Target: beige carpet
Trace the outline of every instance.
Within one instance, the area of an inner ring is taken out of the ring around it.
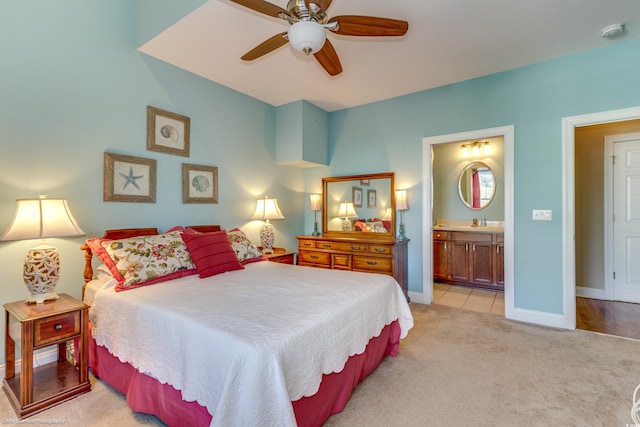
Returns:
[[[624,426],[632,423],[629,415],[633,391],[640,381],[640,341],[598,335],[584,331],[565,331],[508,321],[501,317],[437,305],[427,306],[412,304],[416,325],[402,344],[398,358],[387,358],[376,371],[357,388],[345,410],[329,419],[325,426],[458,426],[463,425],[486,426]],[[122,396],[92,377],[93,388],[91,392],[29,418],[30,423],[39,419],[49,424],[60,419],[65,425],[119,427],[163,424],[153,417],[132,413]],[[1,424],[10,425],[14,414],[4,394],[0,402]]]

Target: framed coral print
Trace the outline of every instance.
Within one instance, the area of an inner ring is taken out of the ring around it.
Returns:
[[[218,203],[218,167],[189,164],[182,163],[182,193],[183,203]]]
[[[377,201],[376,198],[376,190],[367,190],[367,194],[368,202],[367,207],[370,208],[376,208]]]
[[[156,160],[105,152],[104,154],[103,181],[103,200],[107,202],[125,202],[156,203]]]
[[[363,192],[362,188],[356,187],[352,187],[352,201],[354,208],[362,208],[363,204]]]
[[[190,118],[185,116],[159,109],[151,106],[147,106],[147,149],[151,151],[155,151],[164,153],[189,157],[190,153]]]

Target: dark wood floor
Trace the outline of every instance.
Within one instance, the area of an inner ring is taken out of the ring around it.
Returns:
[[[576,302],[576,325],[578,329],[586,330],[630,338],[640,339],[640,304],[611,301],[577,297]]]

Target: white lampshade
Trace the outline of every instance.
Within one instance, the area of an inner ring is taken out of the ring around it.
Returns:
[[[392,215],[393,213],[391,208],[387,208],[384,215],[383,220],[387,220],[390,221],[392,219]]]
[[[40,303],[49,300],[59,298],[54,290],[58,280],[60,265],[59,254],[56,248],[48,245],[43,240],[48,237],[61,237],[80,236],[86,233],[79,227],[68,207],[66,200],[62,199],[48,199],[43,195],[38,199],[23,199],[17,200],[17,206],[12,223],[0,238],[3,241],[35,239],[43,239],[38,247],[30,249],[25,259],[23,274],[24,281],[32,296],[26,301]]]
[[[282,214],[277,203],[277,199],[270,199],[266,197],[263,199],[258,199],[257,202],[256,209],[251,219],[254,220],[261,220],[282,219],[286,218]]]
[[[290,26],[288,33],[288,39],[294,49],[305,54],[315,53],[321,50],[326,40],[326,31],[323,26],[314,21],[300,21]]]
[[[408,204],[407,191],[405,190],[396,190],[395,193],[395,208],[400,211],[409,209],[408,208]]]
[[[254,220],[266,220],[260,231],[261,246],[264,253],[273,253],[273,246],[275,239],[275,232],[273,226],[268,221],[272,219],[282,219],[286,218],[282,214],[278,206],[276,199],[270,199],[266,197],[263,199],[259,199],[257,202],[256,209],[251,219]]]
[[[355,210],[352,202],[342,202],[339,206],[339,210],[337,215],[335,216],[347,219],[345,218],[357,217],[358,215]]]
[[[322,209],[322,205],[321,194],[310,194],[310,198],[311,210],[314,211],[319,211]]]

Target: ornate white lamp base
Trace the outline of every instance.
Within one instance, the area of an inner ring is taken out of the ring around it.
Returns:
[[[342,223],[342,231],[353,231],[353,225],[351,221],[347,217]]]
[[[260,231],[260,237],[262,249],[262,253],[273,253],[273,246],[275,238],[275,234],[273,226],[267,221],[262,227]]]
[[[58,295],[54,291],[59,277],[60,263],[58,250],[54,247],[41,244],[40,246],[30,249],[25,259],[23,274],[24,282],[32,296],[26,299],[26,303],[42,303],[48,300],[58,299]]]

